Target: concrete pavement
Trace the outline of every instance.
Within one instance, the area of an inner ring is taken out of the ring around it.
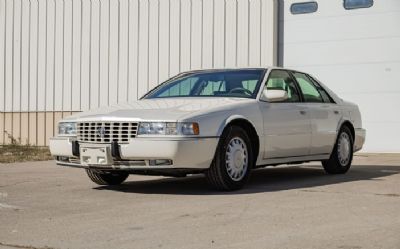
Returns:
[[[400,249],[400,155],[371,155],[356,155],[352,169],[345,175],[326,175],[319,164],[261,169],[255,171],[245,189],[235,192],[224,193],[211,190],[207,187],[205,179],[200,176],[181,178],[130,176],[125,184],[117,187],[100,187],[90,181],[83,170],[56,166],[53,161],[10,164],[0,164],[0,248],[209,248],[329,248],[342,249],[381,248]]]

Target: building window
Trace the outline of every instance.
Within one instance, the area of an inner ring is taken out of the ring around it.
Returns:
[[[364,8],[368,8],[372,6],[373,6],[374,2],[373,0],[344,0],[343,4],[345,9],[349,10],[353,9]]]
[[[304,14],[316,12],[318,10],[318,6],[317,2],[304,2],[300,3],[295,3],[291,5],[290,10],[292,14]]]

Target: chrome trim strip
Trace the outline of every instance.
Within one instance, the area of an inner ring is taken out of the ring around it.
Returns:
[[[59,161],[56,161],[56,164],[62,166],[78,168],[86,169],[107,170],[141,170],[162,169],[174,169],[172,165],[168,165],[150,166],[146,163],[148,162],[142,162],[145,164],[140,164],[140,162],[136,161],[123,161],[119,162],[122,164],[107,165],[103,166],[100,165],[84,166],[80,164],[71,163]],[[127,163],[127,164],[131,163],[135,164],[136,162],[136,165],[127,165],[122,163]]]

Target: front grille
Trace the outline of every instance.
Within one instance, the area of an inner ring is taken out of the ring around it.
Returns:
[[[137,122],[77,122],[77,137],[78,141],[82,142],[99,143],[110,143],[116,141],[119,143],[128,143],[130,139],[136,137],[137,134],[138,124]]]

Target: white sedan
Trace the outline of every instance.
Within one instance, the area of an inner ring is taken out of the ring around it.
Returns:
[[[364,143],[366,133],[362,126],[360,111],[357,105],[344,101],[311,75],[297,71],[272,67],[270,68],[252,68],[193,71],[182,73],[157,86],[138,101],[81,113],[67,118],[59,122],[58,135],[50,140],[50,150],[59,165],[77,167],[86,169],[89,178],[97,184],[106,185],[121,184],[131,174],[182,176],[189,174],[204,173],[210,184],[218,189],[233,190],[241,188],[248,180],[251,170],[261,167],[283,164],[298,164],[311,161],[321,161],[326,172],[330,174],[342,174],[348,171],[352,162],[353,153],[361,149]]]

